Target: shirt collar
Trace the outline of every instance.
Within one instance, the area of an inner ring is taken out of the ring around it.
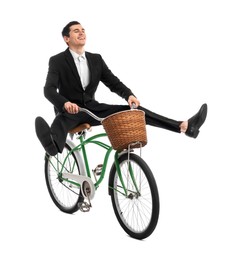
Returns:
[[[70,49],[69,50],[72,55],[74,59],[74,60],[78,60],[79,57],[83,57],[81,58],[86,59],[85,52],[83,52],[80,56],[79,54],[75,52]]]

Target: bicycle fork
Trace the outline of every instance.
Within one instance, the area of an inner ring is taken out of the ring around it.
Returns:
[[[121,183],[124,194],[126,198],[133,199],[134,197],[138,198],[141,194],[140,193],[140,187],[138,187],[135,177],[134,172],[131,165],[130,158],[130,149],[128,149],[128,153],[127,168],[127,176],[125,176],[123,177],[121,172],[121,168],[120,168],[118,152],[115,153],[115,157],[114,158],[116,170]],[[129,182],[133,184],[135,191],[133,191],[128,188],[128,184]],[[126,177],[126,179],[124,178]]]

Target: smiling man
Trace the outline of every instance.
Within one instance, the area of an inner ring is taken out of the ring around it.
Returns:
[[[48,72],[44,90],[45,97],[53,104],[56,112],[56,116],[51,126],[51,128],[42,117],[37,117],[35,121],[36,133],[46,152],[51,155],[55,155],[63,150],[67,137],[68,131],[80,124],[88,123],[92,126],[100,125],[100,123],[85,113],[80,111],[80,107],[86,108],[91,111],[99,117],[103,118],[117,112],[128,110],[134,102],[137,108],[145,111],[146,124],[179,133],[184,133],[190,137],[196,138],[199,134],[199,130],[206,118],[207,112],[207,105],[203,104],[198,112],[187,121],[177,121],[157,114],[141,106],[139,101],[130,89],[121,82],[110,70],[101,56],[101,55],[92,53],[85,51],[86,37],[85,30],[79,22],[74,21],[69,23],[63,28],[62,35],[64,40],[68,46],[66,50],[50,58]],[[95,93],[98,87],[100,81],[113,92],[114,92],[127,101],[128,105],[110,105],[99,102],[95,100]]]

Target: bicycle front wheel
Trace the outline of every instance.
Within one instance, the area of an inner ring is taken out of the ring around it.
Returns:
[[[110,174],[109,186],[112,203],[115,214],[121,226],[125,231],[128,234],[132,237],[138,239],[143,239],[151,235],[157,225],[159,214],[159,196],[156,182],[150,169],[143,159],[135,154],[130,154],[129,161],[128,160],[128,154],[124,154],[118,159],[121,173],[121,177],[117,173],[115,163],[112,166]]]
[[[66,143],[62,153],[59,153],[55,156],[50,156],[46,154],[45,165],[45,177],[48,190],[51,197],[56,206],[62,211],[68,213],[73,213],[79,209],[80,205],[84,200],[79,187],[75,186],[72,184],[60,178],[60,172],[65,172],[78,175],[80,172],[78,164],[76,157],[74,153],[69,154],[70,150],[71,150],[70,146]]]

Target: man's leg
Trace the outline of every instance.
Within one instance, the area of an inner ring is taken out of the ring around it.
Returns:
[[[62,152],[63,148],[64,148],[68,132],[77,126],[81,124],[86,123],[90,124],[91,126],[95,126],[100,125],[100,122],[94,119],[90,116],[84,112],[80,112],[77,114],[70,114],[66,113],[58,114],[54,120],[51,126],[51,133],[59,152]]]
[[[147,124],[158,127],[166,129],[172,131],[180,133],[182,132],[186,134],[187,136],[195,138],[198,136],[200,127],[202,126],[206,119],[207,113],[207,104],[203,104],[199,110],[196,114],[186,121],[178,121],[164,117],[148,110],[142,107],[138,107],[145,112],[146,122]]]
[[[58,152],[62,152],[63,148],[64,148],[68,132],[75,127],[79,125],[84,123],[88,123],[93,126],[100,125],[100,123],[85,113],[81,111],[79,114],[73,115],[66,113],[59,113],[55,118],[51,126],[51,128],[44,119],[40,117],[36,117],[35,123],[36,133],[42,145],[48,154],[52,155],[56,155]]]
[[[158,127],[175,132],[180,133],[181,131],[180,126],[182,122],[183,121],[178,121],[162,116],[151,111],[145,108],[140,106],[138,109],[140,109],[145,112],[146,125],[147,124],[153,126]]]
[[[141,106],[137,108],[145,112],[146,125],[147,124],[153,126],[158,127],[172,131],[179,133],[181,132],[181,128],[180,126],[182,123],[182,121],[178,121],[171,119],[165,117],[155,113]],[[101,104],[97,104],[97,106],[91,107],[89,107],[89,110],[96,114],[98,116],[103,118],[117,112],[125,111],[126,110],[130,110],[130,107],[127,105],[115,105]]]
[[[54,155],[58,152],[62,152],[65,144],[68,132],[79,124],[88,123],[92,126],[100,125],[100,123],[84,112],[80,112],[74,115],[66,113],[58,114],[52,124],[50,128],[46,122],[42,118],[38,117],[36,120],[36,132],[38,137],[42,144],[45,149],[49,154]],[[145,111],[146,124],[153,126],[158,127],[178,133],[183,132],[188,136],[196,138],[199,133],[199,129],[205,121],[207,114],[207,105],[203,104],[198,112],[192,117],[187,121],[179,121],[173,120],[155,113],[143,107],[137,108]],[[94,113],[99,117],[103,118],[117,112],[128,110],[131,109],[126,105],[113,105],[101,104],[97,103],[96,107],[88,107],[89,110]]]

